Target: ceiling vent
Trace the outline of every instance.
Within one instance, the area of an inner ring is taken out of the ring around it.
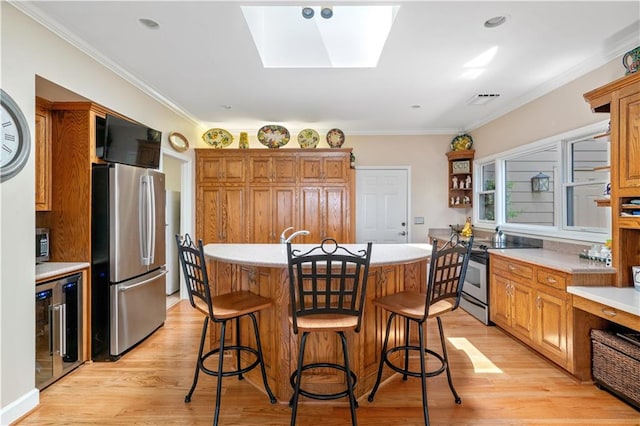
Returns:
[[[500,97],[500,94],[494,93],[480,93],[471,97],[467,102],[468,105],[485,105],[494,100]]]

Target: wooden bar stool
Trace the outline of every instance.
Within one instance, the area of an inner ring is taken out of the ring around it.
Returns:
[[[176,235],[179,258],[185,278],[191,305],[205,315],[193,383],[184,401],[189,403],[195,389],[200,371],[218,378],[217,387],[214,419],[213,424],[218,425],[222,384],[222,377],[238,376],[239,380],[243,380],[243,375],[254,368],[260,366],[265,389],[273,405],[277,401],[268,385],[255,313],[272,306],[273,300],[245,291],[237,291],[212,297],[210,290],[202,240],[198,241],[197,248],[188,233],[184,239]],[[257,348],[241,345],[240,338],[240,318],[244,316],[248,316],[252,321],[255,334]],[[203,354],[209,321],[221,324],[220,343],[219,347]],[[225,345],[225,334],[227,323],[231,320],[235,320],[236,338],[235,345]],[[223,371],[224,353],[227,351],[235,352],[237,365],[234,370]],[[205,360],[218,353],[218,366],[216,370],[205,367]],[[243,368],[240,357],[243,352],[253,354],[255,361]]]
[[[402,375],[404,381],[409,376],[421,378],[423,412],[425,425],[429,425],[427,399],[426,378],[438,375],[446,371],[449,386],[457,404],[461,404],[461,399],[453,387],[441,318],[446,313],[454,310],[458,307],[472,245],[473,237],[464,245],[459,243],[457,238],[450,240],[438,251],[436,239],[434,240],[428,278],[427,293],[423,294],[411,291],[405,291],[374,299],[373,304],[390,312],[387,325],[376,382],[367,400],[372,403],[380,383],[384,364]],[[431,318],[436,318],[439,331],[442,354],[437,353],[425,347],[424,330],[425,322]],[[388,343],[392,322],[397,315],[405,320],[405,340],[404,345],[388,348]],[[420,371],[409,370],[409,351],[418,351],[420,362]],[[425,357],[428,353],[440,361],[440,367],[432,371],[425,371]],[[411,322],[418,326],[419,346],[411,345],[409,341]],[[388,357],[397,352],[404,353],[404,366],[400,367],[393,364]]]
[[[350,368],[347,343],[345,332],[350,331],[359,332],[361,324],[372,244],[368,242],[366,250],[358,250],[356,254],[337,244],[336,240],[329,238],[322,241],[321,245],[304,252],[292,248],[291,243],[287,243],[291,311],[289,319],[295,334],[302,332],[296,371],[292,375],[290,380],[294,391],[290,404],[292,408],[291,424],[295,426],[299,395],[314,399],[331,400],[347,396],[349,400],[352,424],[357,425],[355,410],[357,406],[353,391],[357,378]],[[344,360],[344,365],[322,362],[304,364],[304,354],[308,335],[313,332],[336,332],[340,338]],[[333,368],[344,372],[347,389],[331,394],[321,394],[304,390],[301,383],[303,371],[312,370],[318,368]]]

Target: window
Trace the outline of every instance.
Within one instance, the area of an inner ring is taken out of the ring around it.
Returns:
[[[494,221],[495,219],[495,186],[496,182],[495,163],[490,163],[481,166],[481,189],[479,195],[479,203],[475,204],[479,206],[479,216],[481,220]]]
[[[476,195],[475,227],[491,229],[498,225],[509,231],[554,236],[592,241],[604,240],[610,231],[610,208],[598,207],[596,200],[604,198],[609,178],[609,146],[608,137],[602,137],[607,123],[600,123],[510,150],[492,157],[476,160],[474,172],[481,185]]]
[[[601,208],[593,208],[596,201],[606,196],[606,189],[609,182],[609,139],[604,137],[591,137],[567,143],[568,175],[565,183],[566,215],[566,227],[587,231],[609,228],[611,215],[609,209]]]

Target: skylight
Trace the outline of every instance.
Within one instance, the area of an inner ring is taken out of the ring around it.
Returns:
[[[321,17],[320,6],[310,6],[316,11],[312,19],[305,19],[302,15],[302,6],[242,6],[242,11],[265,68],[365,68],[376,67],[383,48],[398,10],[399,6],[333,6],[333,15],[329,20]]]

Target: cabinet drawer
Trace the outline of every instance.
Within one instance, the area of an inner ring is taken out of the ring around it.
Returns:
[[[541,284],[550,286],[559,289],[564,290],[566,287],[566,277],[563,275],[556,272],[543,269],[537,269],[537,282]]]
[[[491,261],[490,266],[491,268],[495,268],[495,270],[500,271],[507,272],[516,276],[529,279],[533,279],[533,269],[531,266],[523,264],[513,261],[494,257]]]
[[[583,298],[579,296],[573,295],[573,307],[587,312],[610,321],[627,327],[640,332],[640,317],[634,315],[624,311],[587,299]]]

